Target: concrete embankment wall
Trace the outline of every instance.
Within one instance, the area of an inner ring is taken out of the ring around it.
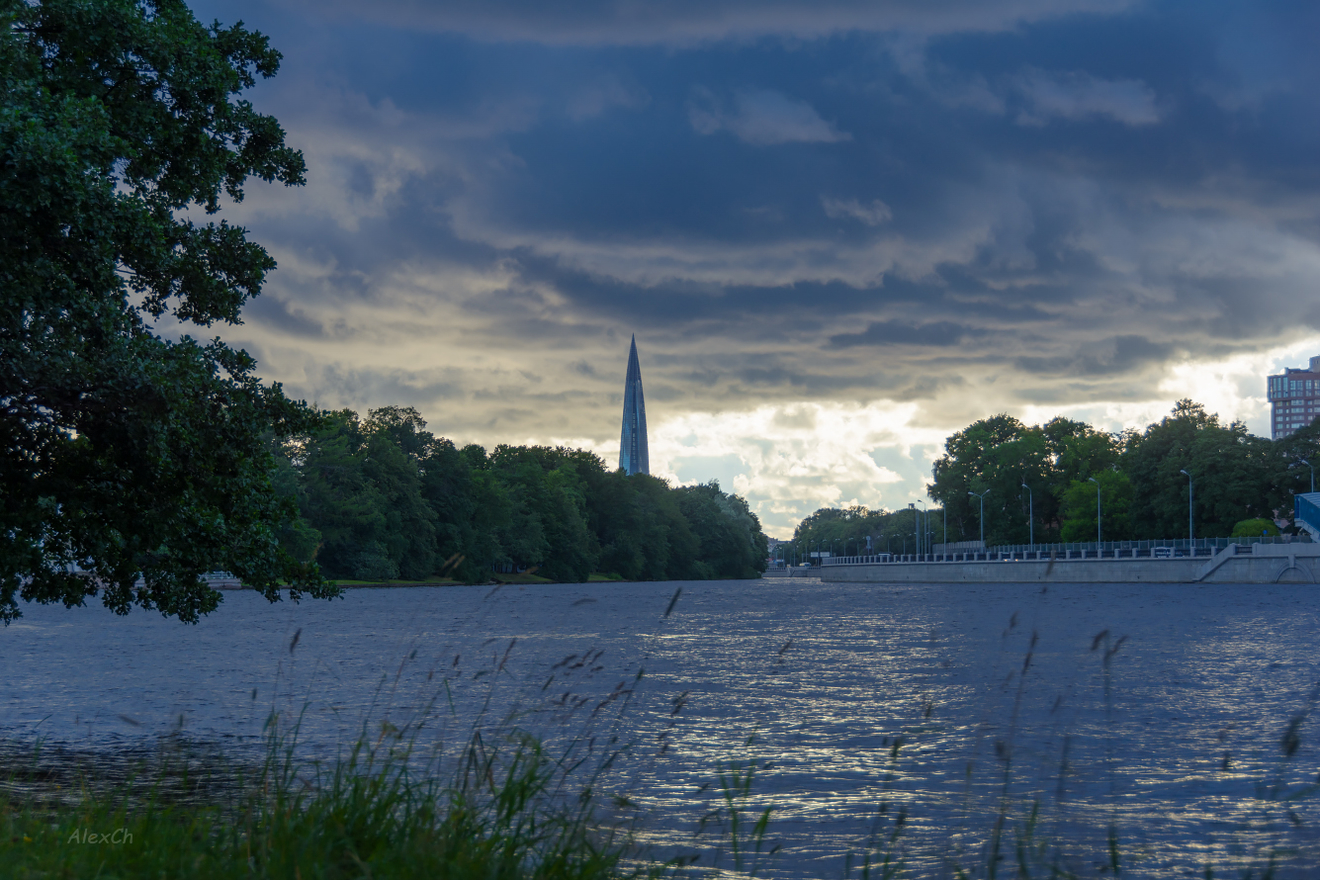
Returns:
[[[1320,544],[1256,545],[1249,548],[1232,545],[1214,557],[1160,559],[1143,558],[950,562],[907,562],[847,565],[827,565],[812,572],[827,582],[941,583],[978,582],[1109,583],[1320,583]]]

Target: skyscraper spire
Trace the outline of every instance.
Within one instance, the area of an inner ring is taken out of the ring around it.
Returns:
[[[635,334],[632,339],[626,373],[619,467],[630,475],[638,473],[649,474],[649,458],[645,408]]]

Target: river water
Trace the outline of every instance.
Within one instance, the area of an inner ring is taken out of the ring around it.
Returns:
[[[762,877],[844,877],[847,854],[902,857],[913,876],[949,876],[957,865],[984,874],[988,843],[1001,816],[1008,862],[1014,864],[1033,803],[1040,810],[1027,860],[1093,875],[1108,861],[1111,827],[1123,872],[1131,876],[1236,876],[1280,853],[1287,877],[1320,873],[1320,798],[1309,795],[1320,768],[1320,732],[1309,717],[1320,676],[1320,623],[1314,587],[1294,585],[885,585],[770,579],[755,581],[350,590],[341,600],[270,604],[251,592],[230,592],[218,612],[191,627],[140,610],[120,619],[102,608],[24,607],[24,618],[0,632],[0,736],[21,744],[40,739],[88,752],[122,750],[171,734],[241,752],[257,747],[270,714],[299,721],[298,747],[310,756],[332,757],[359,736],[428,720],[420,745],[461,743],[476,723],[529,729],[555,746],[616,736],[632,748],[600,788],[626,794],[642,808],[646,833],[664,853],[701,852],[708,863],[721,842],[717,826],[696,835],[701,818],[722,802],[718,771],[758,763],[745,806],[751,816],[772,807],[767,840],[783,847],[758,870]]]

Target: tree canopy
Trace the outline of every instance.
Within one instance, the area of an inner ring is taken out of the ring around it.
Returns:
[[[1251,435],[1241,422],[1225,424],[1194,401],[1180,400],[1169,415],[1143,430],[1109,434],[1080,422],[1057,418],[1042,426],[1027,426],[1004,414],[980,421],[948,438],[945,454],[934,464],[930,496],[948,505],[951,523],[957,522],[959,539],[975,538],[979,532],[979,501],[966,492],[990,490],[985,507],[986,542],[990,544],[1020,544],[1028,541],[1027,517],[1034,501],[1036,542],[1095,540],[1097,482],[1101,497],[1102,528],[1104,540],[1179,538],[1188,535],[1189,473],[1195,486],[1192,501],[1196,537],[1228,537],[1241,520],[1292,518],[1292,493],[1309,489],[1302,460],[1320,455],[1320,429],[1313,425],[1277,442]]]
[[[824,552],[839,555],[862,555],[868,552],[868,538],[871,552],[914,553],[920,537],[923,546],[944,541],[943,512],[937,508],[927,511],[910,508],[891,511],[854,505],[847,508],[821,508],[802,520],[795,530],[789,551],[795,561],[809,561],[811,553]],[[950,523],[951,535],[956,535],[955,526]]]
[[[307,430],[314,415],[253,375],[254,359],[216,340],[164,339],[148,322],[164,319],[202,327],[239,323],[241,306],[257,293],[275,261],[239,227],[199,219],[218,211],[223,199],[240,200],[248,177],[299,185],[305,173],[301,154],[285,145],[282,128],[236,95],[277,71],[280,57],[263,36],[238,27],[201,26],[180,0],[0,0],[6,31],[0,45],[4,98],[0,113],[0,432],[0,619],[19,615],[17,599],[78,605],[96,593],[118,614],[136,605],[190,621],[215,608],[220,597],[198,578],[206,570],[227,569],[274,599],[282,585],[319,596],[332,592],[313,566],[295,561],[278,540],[297,511],[278,491],[269,437]]]
[[[1278,533],[1277,519],[1294,531],[1292,494],[1311,490],[1311,464],[1320,465],[1320,421],[1276,441],[1251,435],[1240,421],[1226,424],[1192,400],[1179,400],[1169,415],[1139,431],[1108,433],[1060,416],[1043,425],[1029,426],[1004,413],[977,421],[947,438],[944,454],[934,464],[927,494],[947,510],[949,541],[976,540],[980,535],[981,498],[968,493],[984,493],[985,540],[988,545],[1026,544],[1034,533],[1036,543],[1096,541],[1098,493],[1101,531],[1104,541],[1186,538],[1190,500],[1197,538],[1244,537]],[[911,510],[888,512],[856,506],[848,509],[822,508],[804,519],[793,537],[798,555],[818,546],[841,553],[860,553],[869,535],[876,550],[908,551],[917,527]],[[943,541],[943,511],[936,508],[931,515],[932,543]],[[1189,473],[1194,489],[1189,498]]]
[[[1009,415],[997,415],[974,423],[946,440],[946,454],[935,462],[929,494],[948,509],[951,541],[978,538],[983,500],[968,493],[984,493],[985,537],[988,544],[1026,544],[1033,533],[1028,518],[1034,514],[1037,542],[1059,535],[1062,499],[1069,486],[1113,467],[1120,457],[1120,438],[1098,431],[1085,423],[1059,417],[1042,426],[1027,426]],[[1094,510],[1090,519],[1094,529]]]
[[[1186,537],[1189,497],[1187,473],[1194,484],[1193,498],[1197,537],[1228,537],[1239,520],[1262,517],[1273,519],[1276,510],[1292,517],[1292,502],[1281,489],[1289,463],[1286,446],[1249,434],[1239,421],[1226,425],[1191,400],[1179,401],[1169,416],[1128,437],[1122,459],[1123,467],[1139,491],[1133,495],[1132,526],[1140,534]]]
[[[319,427],[284,442],[280,486],[298,503],[299,519],[280,534],[288,552],[308,562],[314,559],[331,578],[385,581],[394,578],[424,579],[443,574],[471,582],[485,582],[502,572],[524,570],[560,581],[585,581],[595,571],[631,580],[757,577],[766,567],[767,542],[758,520],[741,497],[724,493],[716,483],[676,488],[655,477],[607,470],[599,457],[587,451],[557,447],[498,446],[490,453],[476,445],[457,448],[452,441],[432,435],[415,409],[392,406],[370,411],[366,420],[349,410],[327,413]]]

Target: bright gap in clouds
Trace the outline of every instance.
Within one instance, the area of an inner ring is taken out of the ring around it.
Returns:
[[[767,405],[745,412],[691,413],[660,421],[651,431],[650,446],[654,473],[675,483],[691,484],[717,478],[724,489],[746,497],[771,537],[789,537],[800,519],[820,508],[861,504],[871,507],[898,507],[920,498],[930,465],[948,432],[914,425],[920,407],[912,403],[844,404],[833,402],[803,402],[781,405]]]
[[[861,504],[871,508],[897,509],[925,497],[925,487],[948,436],[966,424],[922,425],[923,407],[914,403],[877,402],[869,405],[803,402],[760,407],[746,412],[691,413],[660,420],[651,429],[652,472],[679,485],[718,479],[723,489],[745,496],[771,537],[789,538],[800,519],[820,508]],[[1005,409],[1027,424],[1039,424],[1059,415],[1088,422],[1103,430],[1141,429],[1167,415],[1180,397],[1196,400],[1226,421],[1243,420],[1252,433],[1268,437],[1268,405],[1264,396],[1265,376],[1305,364],[1311,355],[1320,353],[1320,337],[1314,337],[1257,354],[1235,356],[1218,362],[1185,362],[1174,364],[1152,390],[1156,396],[1141,402],[1089,402],[1055,407],[1030,405]],[[596,449],[613,466],[618,450]]]

